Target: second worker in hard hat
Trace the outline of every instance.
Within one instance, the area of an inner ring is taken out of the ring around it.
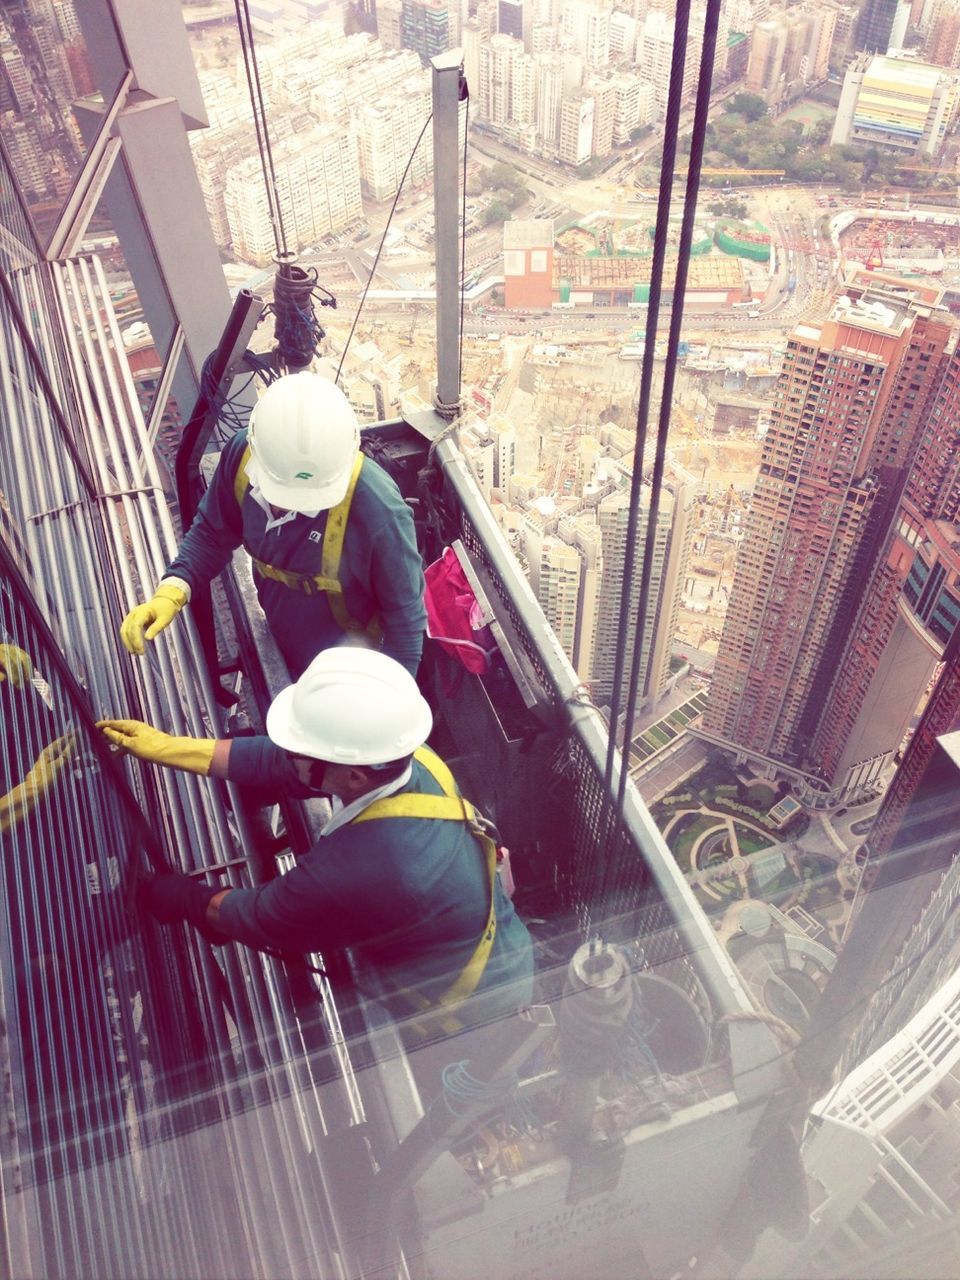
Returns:
[[[276,786],[292,794],[332,796],[334,811],[317,844],[288,873],[258,888],[222,890],[181,874],[162,875],[151,881],[143,896],[146,906],[163,922],[185,921],[255,947],[307,952],[350,947],[369,971],[375,970],[393,1015],[439,1031],[487,1021],[511,1011],[532,997],[532,939],[504,891],[496,871],[496,848],[442,760],[423,745],[432,725],[431,712],[411,676],[392,660],[371,650],[340,648],[320,654],[296,683],[280,693],[268,709],[267,737],[216,741],[174,738],[138,721],[103,721],[100,726],[110,741],[144,760],[244,783]]]
[[[220,574],[235,549],[242,544],[250,554],[259,599],[271,631],[294,677],[301,673],[317,653],[351,635],[375,645],[415,675],[420,660],[426,619],[423,601],[424,581],[412,515],[390,475],[359,451],[359,423],[347,399],[331,380],[306,371],[284,376],[269,385],[252,411],[248,429],[238,431],[226,446],[192,524],[150,601],[133,607],[123,622],[120,635],[128,651],[139,656],[148,642],[175,619],[194,589]]]

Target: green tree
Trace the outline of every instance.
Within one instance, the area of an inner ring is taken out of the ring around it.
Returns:
[[[524,191],[524,179],[510,166],[502,162],[497,162],[488,170],[488,189],[501,189],[513,192]]]
[[[735,95],[727,101],[726,108],[727,113],[743,116],[749,122],[757,121],[767,114],[767,105],[763,98],[755,94],[743,92]]]
[[[499,200],[492,200],[482,215],[481,221],[484,226],[498,224],[502,224],[508,219],[510,211],[506,205]]]

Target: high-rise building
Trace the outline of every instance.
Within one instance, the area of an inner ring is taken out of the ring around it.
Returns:
[[[561,37],[565,45],[579,53],[587,65],[593,67],[606,66],[610,58],[610,11],[598,5],[586,3],[581,0],[565,0],[560,9],[560,21]]]
[[[617,145],[623,145],[630,141],[634,129],[651,124],[655,109],[655,104],[652,87],[639,75],[622,72],[611,78],[610,82],[615,92],[613,131],[613,142]]]
[[[272,151],[281,211],[290,238],[296,244],[308,244],[329,232],[341,229],[362,216],[359,157],[355,130],[320,124],[309,134],[285,141]],[[251,158],[234,167],[228,174],[224,198],[233,247],[239,258],[262,265],[269,263],[275,251],[273,227],[257,158]]]
[[[960,364],[955,355],[943,360],[945,322],[928,324],[925,338],[913,344],[908,355],[915,357],[900,383],[907,391],[915,380],[933,384],[936,396],[921,396],[923,424],[895,517],[865,588],[859,609],[850,622],[842,660],[838,663],[813,744],[813,752],[828,777],[850,776],[848,785],[857,786],[859,770],[867,783],[895,750],[960,619],[960,556],[956,526],[960,489],[957,480],[957,423]]]
[[[669,675],[670,648],[675,632],[682,585],[689,560],[692,532],[690,494],[680,486],[672,493],[666,486],[661,494],[649,583],[649,593],[641,636],[642,652],[637,691],[643,700],[652,702],[662,693]],[[602,500],[597,506],[597,521],[602,537],[603,577],[598,600],[596,642],[591,680],[597,698],[606,700],[611,696],[617,656],[619,602],[625,561],[629,516],[629,492],[620,489]],[[637,630],[637,615],[649,506],[649,487],[641,485],[641,506],[637,524],[633,581],[630,585],[629,619],[626,642],[625,680]]]
[[[581,571],[576,632],[571,660],[581,680],[589,680],[593,668],[601,585],[603,572],[602,533],[596,521],[595,513],[561,517],[558,526],[558,536],[577,549],[581,562]]]
[[[512,70],[512,92],[511,123],[518,131],[517,137],[528,136],[532,140],[536,133],[538,102],[538,84],[536,63],[531,55],[524,53],[514,63]]]
[[[560,162],[573,166],[577,166],[589,160],[592,153],[595,105],[593,95],[581,92],[563,95],[560,112],[559,156]]]
[[[462,27],[461,37],[463,52],[463,73],[471,95],[478,93],[479,83],[480,49],[488,37],[482,33],[476,18],[472,17],[465,20]]]
[[[830,73],[843,73],[854,55],[855,49],[855,37],[858,14],[857,8],[850,4],[836,3],[831,6],[836,16],[830,58]]]
[[[572,662],[575,651],[582,565],[578,550],[556,536],[558,515],[554,501],[548,497],[534,500],[521,516],[521,544],[530,583],[558,640]]]
[[[12,106],[21,116],[29,112],[34,102],[34,93],[29,68],[23,52],[0,20],[0,61],[11,96]]]
[[[249,126],[244,122],[238,121],[231,127],[200,131],[192,137],[193,158],[214,237],[218,245],[225,246],[231,244],[232,236],[226,203],[227,178],[232,169],[251,157]]]
[[[906,468],[914,454],[936,391],[938,366],[949,332],[942,315],[904,289],[868,288],[838,297],[826,321],[799,323],[788,341],[723,633],[703,729],[759,760],[772,760],[815,776],[807,781],[813,799],[820,788],[825,804],[838,789],[867,783],[861,764],[869,758],[871,772],[896,747],[905,726],[905,704],[919,696],[916,665],[902,683],[886,681],[886,699],[878,698],[882,677],[867,682],[874,696],[853,695],[842,728],[822,695],[826,683],[843,667],[850,623],[862,603],[868,614],[871,602],[862,595],[894,516]],[[888,648],[876,655],[875,673],[894,668],[897,651]]]
[[[610,15],[609,34],[609,45],[611,58],[633,62],[635,58],[638,29],[637,20],[628,14],[620,11],[615,11]]]
[[[413,50],[420,55],[422,61],[425,65],[432,58],[446,51],[450,44],[450,23],[448,9],[448,0],[402,0],[401,21],[401,31],[404,47]]]
[[[427,180],[432,170],[432,139],[425,135],[416,146],[423,124],[430,112],[430,85],[411,84],[405,89],[398,90],[367,105],[355,117],[361,177],[365,192],[376,201],[388,200],[395,195],[409,163],[407,180],[413,188]]]
[[[786,25],[774,18],[757,24],[754,29],[745,86],[749,92],[760,95],[768,102],[779,101],[782,95],[783,62],[786,44]]]
[[[531,93],[532,79],[528,69],[518,70],[525,61],[532,64],[532,60],[524,54],[522,42],[509,36],[498,34],[479,46],[478,71],[478,115],[496,126],[522,125],[535,123],[536,100]]]
[[[584,89],[594,98],[594,119],[591,151],[593,155],[601,158],[609,155],[613,151],[614,128],[617,111],[618,90],[608,81],[597,78],[590,78],[585,84]]]
[[[802,1244],[764,1238],[747,1274],[752,1277],[918,1277],[945,1274],[942,1257],[956,1255],[960,1232],[960,1201],[955,1174],[960,1110],[960,836],[960,761],[958,647],[955,642],[931,704],[949,684],[948,715],[925,713],[890,788],[908,798],[891,806],[893,820],[876,851],[871,847],[842,951],[793,1059],[800,1075],[823,1094],[814,1106],[802,1157],[816,1210]],[[886,827],[886,798],[877,822]],[[912,755],[922,756],[922,765],[914,772]]]
[[[668,93],[674,34],[674,18],[661,11],[654,10],[647,15],[637,42],[637,59],[641,72],[653,87],[654,94],[661,110],[665,105]],[[690,12],[687,50],[684,64],[683,87],[683,98],[691,98],[698,79],[704,22],[704,10],[695,8]],[[726,58],[726,35],[728,28],[725,18],[721,12],[722,39],[719,31],[714,69],[715,77]]]
[[[896,10],[888,44],[888,52],[905,49],[906,45],[906,37],[911,20],[912,6],[912,0],[901,0]]]
[[[855,43],[857,50],[870,53],[886,53],[889,47],[892,32],[900,0],[867,0],[861,8],[856,30]]]
[[[837,25],[838,11],[833,7],[817,8],[811,11],[814,22],[814,31],[811,41],[809,53],[810,62],[809,79],[814,82],[824,80],[829,76],[830,62]]]
[[[524,37],[524,0],[497,0],[497,32],[509,36],[522,42]],[[531,4],[531,0],[527,0],[527,5]]]
[[[384,49],[399,50],[404,47],[402,31],[402,0],[377,0],[376,12],[377,34],[379,40]]]
[[[804,7],[758,22],[754,28],[745,86],[751,92],[759,94],[772,104],[788,100],[799,95],[808,83],[825,78],[828,72],[830,54],[836,23],[836,13],[830,9]]]
[[[953,8],[938,11],[928,30],[922,49],[924,59],[934,65],[953,68],[960,68],[960,11]]]
[[[565,87],[566,59],[561,53],[549,52],[535,55],[538,74],[537,114],[536,118],[538,134],[548,148],[555,148],[559,146],[561,111]]]

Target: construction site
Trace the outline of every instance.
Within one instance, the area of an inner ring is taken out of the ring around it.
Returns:
[[[938,276],[950,281],[960,278],[960,217],[947,213],[903,212],[880,210],[870,214],[863,210],[837,216],[835,222],[839,247],[847,264],[860,263],[870,270],[885,268],[903,272]]]

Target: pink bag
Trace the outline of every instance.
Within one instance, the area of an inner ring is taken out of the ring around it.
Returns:
[[[427,633],[474,674],[484,674],[497,647],[483,619],[483,612],[454,549],[446,546],[440,558],[425,569],[426,589]]]

